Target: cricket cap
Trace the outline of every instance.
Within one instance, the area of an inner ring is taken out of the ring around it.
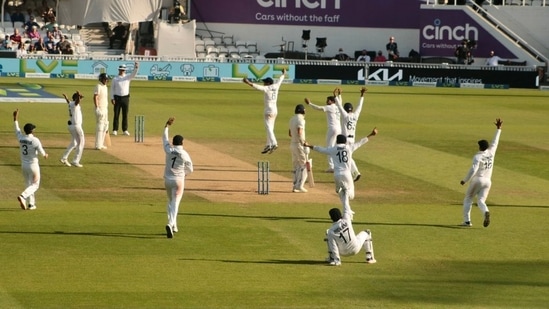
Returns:
[[[183,143],[184,137],[180,135],[175,135],[173,138],[173,142],[172,140],[173,145],[183,145]]]
[[[297,106],[296,104],[295,110],[295,114],[305,114],[305,108],[303,104],[298,104]]]
[[[33,132],[32,131],[37,127],[35,125],[31,123],[28,123],[24,125],[24,130],[25,134],[29,134]]]
[[[337,208],[333,208],[329,210],[329,214],[332,221],[335,222],[341,219],[342,217],[341,211]]]
[[[345,144],[347,141],[347,137],[344,135],[340,134],[336,136],[336,144]]]
[[[119,66],[118,69],[119,70],[125,71],[127,68],[128,67],[124,64],[123,64]]]
[[[274,83],[273,79],[269,77],[266,78],[262,80],[265,84],[269,84],[269,85]]]

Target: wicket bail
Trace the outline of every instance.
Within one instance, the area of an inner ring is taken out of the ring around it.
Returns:
[[[269,161],[258,161],[258,194],[263,195],[268,195],[269,193],[269,181],[270,165]]]
[[[144,142],[144,130],[145,122],[144,115],[136,115],[135,118],[135,142]]]

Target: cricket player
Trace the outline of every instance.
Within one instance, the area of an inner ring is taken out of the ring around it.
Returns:
[[[355,143],[349,143],[345,135],[341,134],[336,137],[336,145],[331,147],[322,147],[309,144],[305,141],[304,145],[318,152],[323,153],[332,157],[334,164],[334,173],[335,189],[340,198],[344,210],[347,206],[350,210],[350,200],[354,199],[355,192],[354,187],[354,183],[351,170],[351,154],[357,149],[368,142],[371,137],[375,136],[378,132],[377,128],[374,128],[368,136]]]
[[[341,89],[336,89],[335,91],[337,95],[335,96],[337,106],[340,111],[341,117],[341,128],[342,134],[346,136],[348,143],[354,143],[355,138],[358,119],[360,115],[362,108],[364,100],[364,93],[368,90],[364,87],[362,87],[360,92],[361,94],[360,99],[358,105],[356,109],[354,109],[352,104],[348,102],[342,105]],[[350,155],[351,170],[353,177],[354,181],[358,181],[360,179],[361,175],[357,167],[355,162],[352,157],[352,152]]]
[[[85,140],[84,133],[82,127],[82,112],[80,103],[84,96],[77,90],[72,96],[72,101],[69,100],[65,94],[62,94],[67,102],[69,112],[68,129],[71,134],[72,139],[70,143],[66,149],[60,161],[67,166],[84,167],[80,163],[85,144]],[[76,150],[73,160],[69,163],[68,158],[73,149],[77,149]]]
[[[295,115],[291,118],[289,126],[289,135],[291,139],[290,149],[292,154],[293,172],[293,187],[292,192],[297,193],[305,193],[309,190],[304,189],[304,185],[307,179],[307,165],[309,149],[305,147],[305,108],[301,103],[295,106]]]
[[[109,78],[106,73],[101,73],[99,76],[99,82],[96,86],[94,90],[94,99],[96,122],[96,130],[95,149],[100,150],[108,148],[104,144],[105,139],[105,135],[108,134],[109,121],[108,120],[108,89],[107,85]]]
[[[364,247],[366,263],[371,264],[376,263],[373,246],[372,235],[370,230],[368,229],[355,234],[352,222],[352,212],[350,208],[343,208],[343,215],[338,208],[332,208],[329,212],[330,217],[333,222],[332,226],[326,231],[326,238],[329,256],[326,260],[330,266],[341,266],[341,256],[349,256],[358,254],[363,247]]]
[[[461,186],[470,181],[469,188],[468,186],[463,203],[463,214],[464,222],[460,225],[469,227],[472,226],[470,214],[474,197],[477,196],[477,205],[483,214],[484,217],[483,226],[488,227],[490,223],[490,214],[486,202],[491,186],[491,178],[494,165],[494,160],[501,132],[501,128],[503,121],[498,117],[494,123],[497,128],[491,144],[486,140],[482,140],[478,141],[479,151],[474,155],[472,165],[467,174],[460,182]]]
[[[281,75],[276,83],[269,77],[262,80],[264,84],[262,85],[255,84],[251,82],[246,78],[243,79],[243,82],[257,90],[264,92],[264,123],[267,136],[266,145],[261,154],[271,153],[279,147],[275,135],[274,130],[277,113],[277,102],[279,89],[285,77],[286,69],[284,68]]]
[[[19,142],[22,171],[25,182],[26,188],[17,198],[23,210],[32,210],[36,209],[35,192],[39,189],[40,181],[40,170],[38,156],[40,154],[47,159],[48,155],[43,148],[39,139],[33,135],[36,126],[31,123],[24,124],[24,135],[19,128],[18,119],[19,111],[18,109],[13,112],[13,117],[16,136]]]
[[[326,147],[333,147],[336,143],[336,136],[341,134],[341,126],[339,109],[335,103],[335,89],[334,92],[334,96],[328,96],[326,100],[326,106],[320,106],[312,103],[309,98],[305,98],[305,103],[315,110],[322,111],[326,114],[327,124],[326,143]],[[334,169],[334,165],[332,157],[328,155],[328,169],[325,171],[328,172],[333,173]]]
[[[166,123],[163,135],[163,146],[166,157],[164,175],[165,186],[168,198],[167,210],[168,222],[166,228],[167,238],[173,238],[174,233],[178,232],[177,219],[179,205],[184,193],[185,176],[193,172],[193,163],[188,153],[183,148],[183,136],[179,135],[175,135],[172,140],[173,145],[170,144],[168,136],[169,134],[169,128],[173,123],[175,119],[174,117],[170,117]]]

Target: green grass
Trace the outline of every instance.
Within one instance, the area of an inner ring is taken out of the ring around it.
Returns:
[[[549,302],[549,242],[547,234],[549,204],[548,133],[549,94],[535,90],[434,89],[398,87],[370,87],[359,125],[359,135],[366,135],[376,125],[381,134],[354,154],[364,177],[356,184],[355,229],[372,229],[378,264],[366,265],[361,254],[343,259],[342,267],[330,268],[323,263],[326,251],[323,234],[329,223],[327,210],[335,205],[302,203],[246,204],[212,203],[186,191],[180,210],[180,231],[172,241],[164,238],[165,200],[162,179],[143,174],[141,170],[103,152],[85,150],[82,169],[61,168],[57,161],[67,141],[65,105],[61,104],[0,103],[0,308],[446,308],[545,308]],[[262,121],[262,94],[242,84],[151,82],[132,82],[131,114],[146,115],[146,138],[158,138],[166,118],[174,114],[177,118],[172,132],[253,164],[257,161],[265,140]],[[472,212],[474,228],[466,229],[455,226],[461,221],[461,203],[465,188],[458,184],[470,165],[479,138],[491,139],[496,128],[492,123],[497,116],[504,119],[503,129],[488,203],[493,220],[489,228],[481,228],[481,215],[476,207]],[[41,162],[43,176],[36,211],[20,211],[15,197],[23,188],[17,145],[12,128],[11,113],[18,106],[22,123],[31,121],[37,125],[37,134],[52,157]],[[321,105],[334,86],[308,85],[282,85],[276,131],[281,148],[269,158],[277,173],[288,175],[291,163],[287,135],[288,122],[296,105],[306,97]],[[35,80],[53,94],[70,93],[77,88],[85,93],[84,129],[93,140],[94,122],[91,100],[94,81],[68,80]],[[316,144],[324,142],[325,114],[307,108],[307,139]],[[325,168],[323,157],[314,153],[317,181],[331,183],[331,175],[319,172]],[[359,86],[343,86],[344,101],[357,102]],[[24,81],[16,78],[5,79],[4,83]]]

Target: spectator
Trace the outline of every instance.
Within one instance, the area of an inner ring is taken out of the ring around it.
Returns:
[[[499,65],[499,61],[505,61],[505,60],[496,55],[494,51],[490,51],[490,57],[486,59],[486,61],[485,65],[490,66],[497,66]]]
[[[50,7],[46,7],[41,15],[45,23],[55,23],[56,21],[56,15],[54,10]]]
[[[29,20],[24,24],[24,28],[26,33],[29,34],[32,32],[34,27],[36,27],[37,30],[40,27],[38,23],[35,20],[34,16],[32,14],[29,18]]]
[[[73,54],[74,52],[72,48],[71,43],[67,40],[66,40],[64,36],[61,36],[60,40],[57,44],[57,50],[62,54]]]
[[[10,40],[12,43],[13,44],[17,44],[22,42],[22,38],[20,34],[19,29],[15,28],[14,31],[14,33],[10,36]]]
[[[121,23],[123,22],[118,22],[116,27],[113,28],[112,33],[110,37],[110,44],[109,49],[113,49],[114,42],[117,40],[120,41],[119,49],[124,49],[125,47],[128,33],[127,28]]]
[[[355,60],[357,61],[370,62],[371,60],[370,56],[367,54],[367,50],[365,48],[363,51],[362,49],[361,55]]]
[[[344,52],[342,48],[339,48],[338,53],[334,58],[336,60],[341,61],[345,61],[350,60],[350,57],[345,53]]]
[[[18,46],[18,48],[16,52],[17,58],[21,58],[23,55],[27,55],[28,54],[24,44],[21,41]]]
[[[42,37],[40,36],[37,41],[33,44],[30,45],[33,46],[32,52],[36,52],[40,51],[47,52],[47,49],[44,41]]]
[[[174,5],[170,10],[168,15],[168,19],[169,23],[179,23],[181,19],[184,15],[186,15],[185,11],[183,7],[180,3],[179,1],[174,1]]]
[[[389,61],[393,61],[399,57],[398,45],[397,44],[395,41],[395,38],[391,36],[389,40],[389,43],[386,44],[386,48],[388,55],[388,59]]]
[[[53,36],[53,33],[48,31],[46,40],[44,42],[45,46],[47,50],[48,54],[59,54],[59,52],[57,44]]]
[[[384,56],[382,51],[380,49],[377,53],[376,57],[374,58],[374,62],[386,62],[387,60],[385,56]]]
[[[32,41],[34,42],[39,38],[41,38],[41,34],[38,31],[38,27],[34,26],[33,26],[30,32],[27,33],[27,37]]]
[[[59,29],[59,25],[56,23],[54,23],[53,26],[53,30],[51,32],[55,41],[56,42],[60,41],[60,40],[63,35],[62,31]]]
[[[15,22],[20,22],[24,23],[26,22],[24,14],[21,11],[20,7],[17,7],[15,12],[10,17],[13,24],[15,27]]]
[[[9,35],[6,35],[4,39],[2,41],[0,45],[0,50],[11,50],[12,48],[11,41],[9,39]]]
[[[454,53],[457,58],[457,64],[467,64],[467,60],[470,56],[471,54],[469,49],[467,45],[468,41],[467,39],[463,39],[461,45],[457,47]]]

